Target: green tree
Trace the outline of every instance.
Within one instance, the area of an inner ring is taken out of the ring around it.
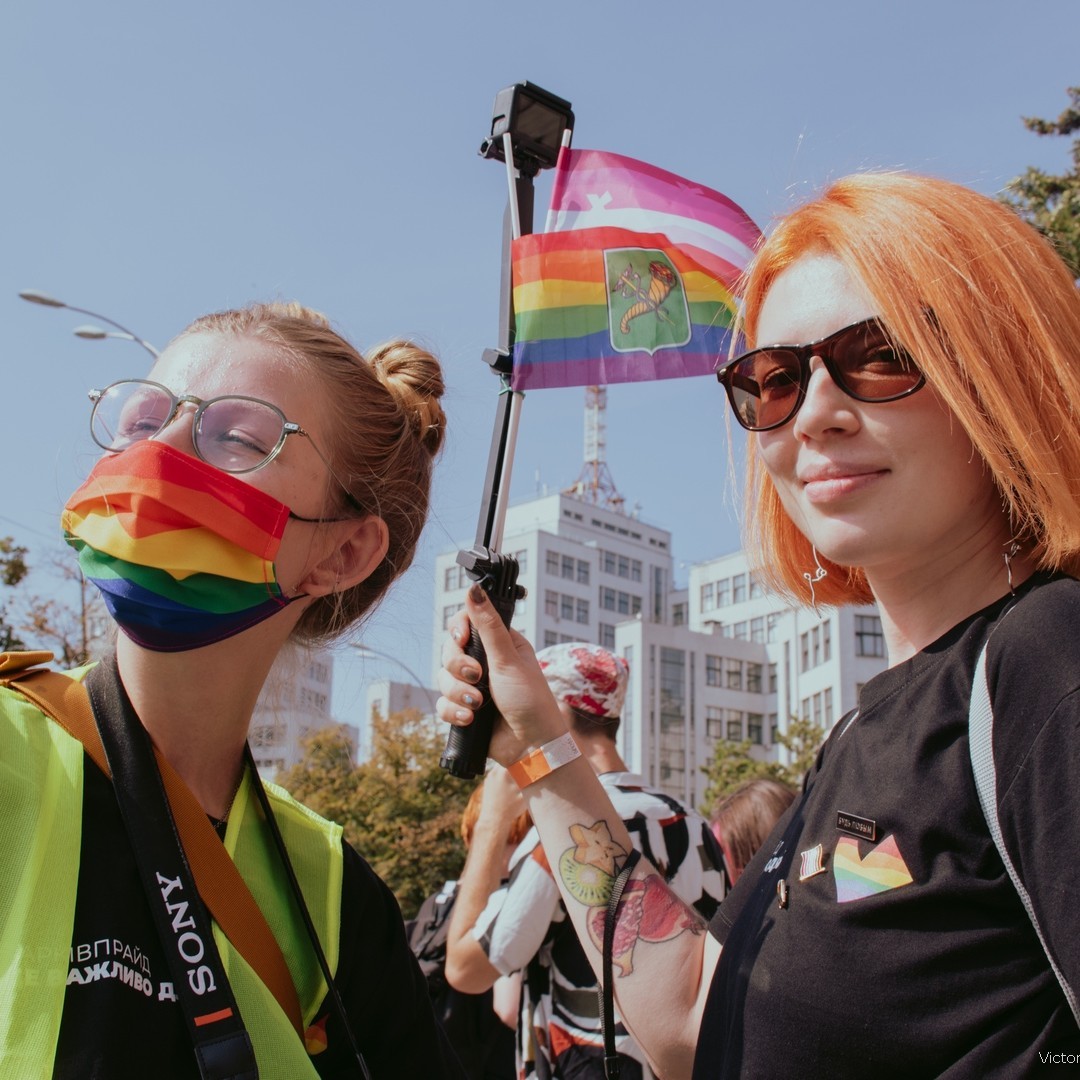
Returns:
[[[112,623],[99,592],[83,575],[77,562],[67,553],[59,553],[49,560],[52,569],[64,584],[66,595],[76,595],[78,603],[74,606],[59,598],[32,594],[23,605],[20,628],[37,647],[46,648],[53,652],[60,667],[66,669],[83,665],[102,656],[110,644]]]
[[[445,741],[445,733],[413,709],[373,719],[371,760],[356,766],[348,740],[342,728],[327,729],[307,737],[304,759],[281,777],[282,785],[317,812],[342,825],[346,837],[393,891],[406,917],[411,917],[424,899],[446,880],[458,877],[466,855],[460,835],[461,816],[472,787],[452,777],[438,765]]]
[[[751,755],[752,743],[748,740],[737,742],[719,739],[715,745],[712,760],[702,770],[708,779],[701,809],[702,815],[708,817],[719,799],[728,794],[744,782],[758,778],[774,779],[798,788],[806,771],[814,762],[817,752],[826,733],[822,727],[805,718],[801,719],[793,716],[789,721],[788,730],[777,734],[776,741],[787,750],[791,757],[789,764],[759,760]]]
[[[762,761],[750,755],[752,744],[748,739],[737,742],[720,739],[715,743],[712,760],[702,770],[708,779],[703,798],[703,805],[700,809],[703,816],[708,817],[719,799],[747,781],[764,778],[786,781],[787,777],[784,767],[778,763]]]
[[[0,537],[0,583],[8,589],[16,589],[30,571],[26,560],[28,550],[23,546],[16,544],[13,537]],[[0,651],[13,651],[25,649],[26,645],[19,635],[13,621],[10,598],[6,590],[0,600]]]
[[[1033,167],[1007,184],[1002,200],[1051,240],[1069,267],[1074,278],[1080,278],[1080,137],[1072,140],[1072,170],[1057,176]],[[1080,131],[1080,87],[1072,87],[1067,90],[1071,103],[1056,120],[1027,117],[1022,121],[1028,129],[1039,135],[1066,136]]]

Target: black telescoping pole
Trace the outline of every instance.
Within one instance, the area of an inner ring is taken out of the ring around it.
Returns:
[[[538,110],[555,103],[560,124],[553,149],[556,153],[561,142],[568,142],[573,119],[569,103],[525,82],[499,93],[492,133],[503,119],[510,130],[503,131],[500,144],[493,136],[481,149],[482,155],[505,159],[509,184],[508,206],[504,218],[500,306],[499,346],[483,356],[501,383],[474,547],[458,552],[457,560],[470,578],[480,584],[508,627],[511,621],[516,601],[524,596],[524,589],[517,583],[519,568],[516,558],[500,552],[522,393],[512,390],[514,319],[511,270],[513,239],[532,232],[534,197],[533,177],[539,169],[554,164],[555,157],[532,154],[515,165],[515,117],[537,116]],[[479,661],[483,672],[478,688],[484,699],[470,726],[451,729],[440,765],[453,775],[469,779],[483,774],[492,729],[498,714],[488,692],[486,657],[478,635],[473,628],[465,652]],[[513,95],[522,90],[526,104],[519,107]],[[546,123],[543,135],[550,143],[552,128]]]
[[[500,337],[498,349],[485,351],[484,358],[501,381],[474,547],[458,552],[457,560],[469,577],[480,584],[507,626],[511,621],[516,600],[524,596],[524,590],[517,582],[519,567],[516,558],[496,550],[501,546],[503,521],[509,489],[513,444],[516,434],[516,412],[523,395],[511,390],[513,314],[511,276],[512,242],[514,238],[513,222],[516,217],[525,233],[532,231],[532,177],[513,177],[510,198],[518,200],[517,208],[508,205],[505,217],[500,309]],[[487,665],[483,647],[475,628],[471,628],[466,653],[480,661],[483,673],[478,688],[484,699],[470,726],[451,729],[439,764],[454,776],[468,779],[484,774],[492,729],[498,714],[487,690]],[[521,215],[521,187],[528,189],[528,220]]]

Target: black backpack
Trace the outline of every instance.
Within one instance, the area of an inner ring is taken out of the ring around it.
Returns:
[[[449,988],[445,978],[446,947],[450,912],[456,895],[457,881],[447,882],[439,892],[433,894],[426,899],[409,925],[408,939],[410,948],[416,957],[427,982],[430,996],[438,1014],[438,1006]]]
[[[447,882],[441,890],[427,898],[407,928],[409,944],[425,977],[434,1012],[471,1080],[513,1080],[516,1074],[513,1031],[501,1022],[494,1012],[491,991],[476,995],[459,992],[448,984],[445,977],[446,948],[450,913],[456,894],[457,882]]]

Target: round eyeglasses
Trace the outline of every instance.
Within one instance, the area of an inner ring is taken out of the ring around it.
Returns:
[[[360,513],[366,513],[334,471],[328,460],[308,433],[297,424],[288,420],[279,408],[264,400],[238,395],[226,395],[205,400],[190,394],[176,395],[163,385],[151,380],[120,380],[100,390],[91,390],[91,433],[95,442],[106,451],[118,453],[138,442],[154,437],[174,419],[184,403],[195,406],[191,431],[192,442],[196,455],[206,463],[225,472],[240,474],[253,472],[269,464],[280,452],[288,436],[300,435],[306,438],[344,493],[349,504]]]
[[[911,356],[892,343],[885,328],[877,319],[871,318],[843,328],[821,340],[803,345],[775,345],[758,348],[733,359],[717,371],[717,378],[724,386],[738,422],[749,431],[760,432],[780,427],[792,419],[804,401],[810,376],[810,359],[818,355],[835,384],[848,396],[861,402],[874,403],[897,400],[918,391],[925,383],[925,377]]]

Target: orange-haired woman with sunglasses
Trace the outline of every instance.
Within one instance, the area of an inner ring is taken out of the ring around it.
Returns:
[[[627,884],[615,934],[615,998],[623,1020],[666,1078],[1024,1076],[1046,1064],[1079,1060],[1080,888],[1080,518],[1080,293],[1052,248],[1008,209],[957,185],[907,174],[848,177],[782,221],[752,263],[743,292],[748,353],[721,364],[718,374],[740,424],[750,430],[747,549],[762,579],[800,604],[878,604],[891,667],[862,687],[857,708],[839,720],[797,798],[707,929],[660,885],[655,868],[639,862]],[[452,724],[468,724],[476,701],[476,665],[459,648],[471,620],[487,647],[493,697],[504,719],[493,735],[492,756],[509,767],[523,757],[526,799],[580,937],[599,969],[593,910],[573,886],[585,871],[612,885],[630,849],[629,840],[585,765],[562,747],[563,728],[526,642],[506,630],[477,589],[444,650],[441,714]],[[985,812],[975,782],[969,730],[986,732],[992,736]],[[663,940],[641,927],[672,926]]]

